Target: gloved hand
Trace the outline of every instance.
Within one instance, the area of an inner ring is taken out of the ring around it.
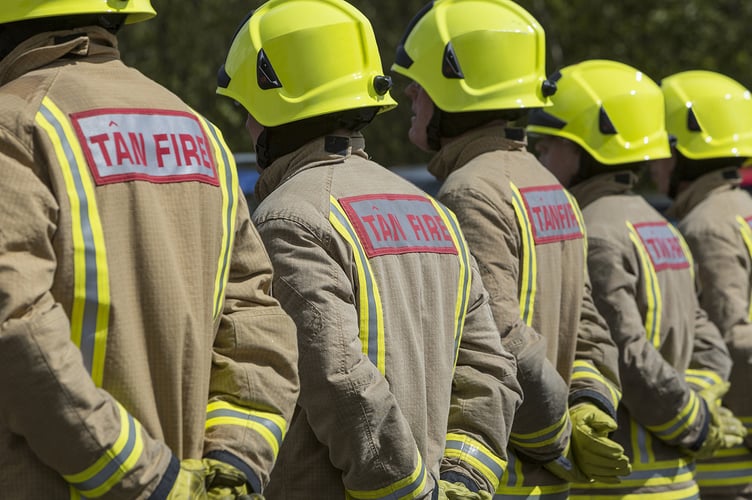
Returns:
[[[590,479],[601,482],[615,484],[620,482],[619,476],[628,475],[631,471],[631,465],[629,459],[624,453],[623,447],[614,441],[608,438],[608,434],[616,430],[617,425],[612,417],[592,403],[583,402],[577,404],[569,410],[572,427],[571,444],[577,465],[582,472]]]
[[[706,438],[697,449],[682,448],[686,453],[697,459],[710,458],[717,450],[728,448],[742,444],[746,433],[743,424],[728,409],[721,406],[721,400],[730,387],[730,383],[726,383],[713,385],[698,392],[698,394],[705,402],[711,418]]]
[[[438,500],[492,500],[493,494],[485,491],[473,492],[467,488],[464,484],[457,482],[451,483],[444,480],[439,480],[439,491]]]
[[[550,472],[565,481],[572,483],[588,483],[592,481],[578,468],[575,462],[571,451],[571,447],[568,445],[564,455],[560,456],[556,459],[542,465]]]
[[[250,496],[248,491],[246,475],[242,471],[231,465],[221,461],[213,459],[204,458],[202,461],[206,471],[205,481],[207,492],[208,500],[233,500],[245,497],[249,499],[254,498],[264,498],[260,496]]]
[[[187,459],[180,462],[180,469],[176,480],[167,496],[167,500],[204,500],[208,497],[205,485],[206,468],[202,460],[194,459]]]

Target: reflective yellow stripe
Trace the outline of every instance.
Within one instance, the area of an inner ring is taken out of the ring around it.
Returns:
[[[203,125],[212,144],[215,158],[217,162],[217,174],[222,194],[222,227],[223,231],[217,270],[215,278],[214,293],[213,318],[217,319],[221,313],[224,302],[225,289],[229,274],[229,263],[234,242],[239,186],[236,168],[233,156],[224,142],[221,133],[215,126],[200,115],[194,114]]]
[[[88,498],[95,498],[107,494],[112,487],[121,481],[125,474],[131,470],[141,457],[143,450],[142,430],[139,422],[132,418],[122,406],[118,405],[120,417],[120,433],[114,444],[91,466],[80,473],[62,476],[84,496]]]
[[[744,218],[738,215],[736,218],[740,226],[740,231],[744,242],[751,260],[752,260],[752,229]],[[752,289],[750,289],[750,294],[748,310],[748,320],[752,322]]]
[[[611,402],[614,409],[617,408],[621,398],[621,393],[613,383],[602,375],[599,371],[590,361],[582,360],[575,360],[573,366],[572,380],[579,380],[584,379],[589,380],[593,380],[606,387],[611,397]]]
[[[71,209],[73,249],[73,297],[71,313],[71,338],[81,351],[85,365],[96,385],[101,387],[103,377],[110,309],[110,286],[104,235],[98,211],[94,186],[82,151],[66,115],[46,96],[34,120],[46,132],[51,142],[62,172]]]
[[[625,222],[630,232],[630,238],[638,252],[646,283],[646,292],[647,308],[645,320],[645,327],[647,337],[657,349],[660,347],[660,332],[662,309],[662,300],[660,287],[656,272],[654,268],[651,260],[635,228],[630,222]]]
[[[586,228],[581,210],[576,200],[572,194],[565,189],[563,190],[569,201],[573,209],[573,211],[576,217],[581,231],[583,236],[583,244],[584,248],[585,260],[587,260],[587,253],[588,245]]]
[[[565,500],[570,498],[569,493],[570,486],[568,482],[564,484],[527,487],[510,486],[502,485],[498,488],[496,493],[493,497],[494,500],[514,500],[518,499],[535,500]]]
[[[456,458],[463,462],[468,463],[480,472],[493,486],[495,491],[506,467],[506,462],[500,458],[482,443],[466,435],[450,433],[447,436],[444,456],[450,458]]]
[[[520,311],[521,318],[529,326],[532,324],[537,286],[537,259],[532,229],[530,225],[520,191],[513,183],[509,183],[512,190],[512,199],[513,205],[520,227],[522,242],[522,261],[520,265],[520,276],[521,280],[519,293]]]
[[[718,374],[710,370],[687,369],[685,372],[685,380],[689,383],[701,389],[707,388],[711,386],[723,383],[723,381]]]
[[[228,425],[233,425],[253,430],[260,434],[271,447],[276,458],[287,429],[284,418],[276,414],[255,410],[251,410],[222,401],[214,401],[207,406],[207,418],[205,426],[207,430],[215,426]]]
[[[408,500],[416,498],[422,494],[426,484],[426,471],[421,457],[419,453],[417,456],[417,465],[415,471],[407,477],[386,487],[374,490],[348,490],[346,491],[349,498],[361,500],[395,499],[402,500]]]
[[[679,489],[672,489],[665,491],[653,493],[624,494],[617,491],[624,486],[620,484],[614,485],[602,483],[593,483],[595,484],[582,485],[578,484],[574,487],[584,490],[582,494],[570,494],[570,500],[591,500],[595,499],[602,500],[682,500],[699,499],[699,488],[693,483]],[[587,488],[598,488],[599,491],[597,495],[587,493]],[[615,490],[613,495],[605,494],[603,490],[611,489]]]
[[[332,225],[351,247],[358,272],[359,322],[359,336],[362,346],[362,351],[378,369],[381,374],[385,376],[385,348],[383,314],[380,295],[373,271],[364,249],[357,235],[346,214],[336,198],[330,196],[330,211],[329,220]]]
[[[633,464],[644,464],[655,463],[652,440],[653,441],[652,435],[644,427],[639,424],[631,417],[629,422],[630,428],[630,440],[632,448],[634,451]]]
[[[535,432],[529,433],[511,433],[510,442],[516,446],[522,448],[538,448],[547,446],[558,441],[563,433],[567,432],[569,419],[569,414],[565,411],[559,421],[550,426]]]
[[[459,269],[458,290],[455,308],[454,327],[455,327],[454,346],[454,363],[456,363],[459,352],[459,346],[461,341],[469,299],[471,284],[471,276],[470,253],[468,247],[462,234],[456,216],[448,209],[431,198],[431,201],[441,218],[451,237],[454,244],[458,251],[459,263]]]
[[[664,424],[653,426],[646,426],[646,428],[664,440],[670,440],[675,438],[688,429],[695,421],[700,410],[699,398],[694,391],[690,391],[688,400],[684,408],[673,418]]]

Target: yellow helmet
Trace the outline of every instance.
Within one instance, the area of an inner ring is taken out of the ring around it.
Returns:
[[[555,86],[545,79],[545,36],[543,28],[526,10],[510,0],[438,0],[428,4],[413,18],[398,48],[392,70],[409,78],[423,87],[436,105],[443,111],[454,112],[532,108],[550,105],[548,98],[555,90]]]
[[[730,77],[711,71],[694,70],[677,73],[662,80],[661,85],[665,99],[666,125],[668,132],[677,138],[676,147],[681,154],[690,159],[702,159],[752,156],[752,97],[749,90]]]
[[[534,110],[529,117],[527,132],[552,135],[568,139],[580,145],[601,164],[614,165],[671,157],[668,136],[665,129],[663,97],[659,86],[643,72],[625,64],[608,60],[591,60],[565,67],[552,78],[557,80],[557,92],[552,98],[553,106],[544,110]]]
[[[339,111],[378,106],[381,112],[390,109],[398,104],[390,97],[391,79],[384,75],[373,29],[367,18],[353,6],[343,0],[269,0],[251,14],[236,33],[225,62],[219,72],[217,93],[230,97],[245,107],[261,125],[271,127]]]
[[[2,0],[3,5],[0,11],[0,24],[32,19],[72,15],[105,13],[116,14],[127,14],[126,23],[133,23],[143,21],[154,17],[156,13],[149,0]]]

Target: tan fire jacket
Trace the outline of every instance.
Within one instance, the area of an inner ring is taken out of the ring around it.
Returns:
[[[438,195],[439,199],[455,212],[473,253],[479,263],[484,284],[489,291],[494,318],[500,331],[507,335],[506,344],[518,356],[518,374],[526,398],[514,423],[511,441],[514,449],[508,470],[499,488],[497,498],[527,497],[534,493],[550,498],[566,498],[569,485],[529,459],[546,462],[559,456],[570,438],[567,404],[584,398],[595,403],[615,417],[619,400],[618,353],[605,324],[592,302],[585,262],[585,234],[577,204],[550,172],[525,150],[524,143],[504,138],[505,130],[498,126],[490,126],[467,133],[443,146],[429,164],[429,169],[438,179],[446,179]],[[515,460],[516,453],[527,459]]]
[[[698,270],[697,279],[701,306],[706,310],[709,318],[722,332],[733,362],[730,378],[731,387],[723,403],[743,421],[748,431],[746,444],[729,450],[724,450],[711,460],[697,463],[697,478],[703,498],[710,495],[736,498],[752,496],[752,400],[748,386],[752,380],[752,304],[750,300],[752,292],[752,197],[739,187],[739,176],[735,167],[706,174],[695,181],[677,197],[667,214],[679,221],[677,226],[683,234],[695,258]]]
[[[616,485],[595,483],[573,487],[573,497],[623,498],[626,494],[662,494],[669,498],[689,498],[697,495],[697,486],[693,478],[693,464],[676,446],[692,448],[700,445],[707,431],[709,412],[689,381],[720,383],[728,377],[731,363],[727,350],[718,331],[699,306],[695,293],[692,256],[678,231],[640,196],[630,191],[637,177],[629,171],[618,171],[593,177],[570,188],[582,208],[589,241],[588,262],[596,305],[607,321],[612,335],[620,351],[620,373],[623,396],[619,411],[618,428],[613,438],[621,444],[632,461],[633,472]]]
[[[297,395],[295,325],[268,293],[273,272],[261,241],[251,223],[230,154],[216,128],[172,94],[120,62],[115,38],[100,28],[36,35],[5,58],[0,65],[0,273],[0,460],[0,496],[19,499],[66,498],[69,494],[120,499],[163,498],[174,480],[179,459],[209,455],[230,461],[245,471],[255,489],[267,481]]]
[[[477,270],[452,213],[416,187],[366,158],[361,137],[325,136],[281,158],[264,170],[255,189],[260,203],[253,216],[275,266],[274,294],[298,325],[301,389],[299,405],[269,486],[268,497],[284,499],[385,498],[430,498],[440,473],[457,471],[488,492],[495,488],[505,466],[509,427],[521,398],[513,355],[503,350]]]

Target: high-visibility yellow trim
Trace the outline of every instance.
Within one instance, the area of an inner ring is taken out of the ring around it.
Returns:
[[[329,221],[335,229],[351,247],[358,272],[359,322],[359,337],[361,341],[363,354],[367,356],[378,369],[381,374],[385,376],[385,339],[382,302],[375,276],[362,244],[359,239],[355,230],[337,199],[330,195],[330,210]]]
[[[675,417],[661,425],[650,426],[646,426],[649,430],[664,440],[670,440],[675,438],[688,429],[694,422],[700,409],[699,399],[694,391],[690,391],[688,400],[685,406]]]
[[[575,360],[573,364],[572,380],[578,380],[582,379],[593,380],[604,386],[608,390],[613,408],[617,408],[621,398],[621,392],[610,380],[603,376],[597,368],[593,365],[591,361],[585,360]]]
[[[566,410],[558,422],[547,427],[531,433],[511,433],[509,442],[520,448],[538,448],[547,446],[558,441],[568,428],[569,419],[569,415]]]
[[[724,382],[716,372],[709,370],[687,369],[685,372],[685,380],[689,383],[701,389],[704,389],[714,385],[718,385]]]
[[[537,258],[532,229],[524,205],[520,191],[513,183],[509,183],[512,190],[512,202],[520,227],[522,239],[522,257],[520,267],[520,276],[521,280],[519,293],[520,313],[522,319],[528,326],[532,325],[535,302],[535,298],[537,291]]]
[[[417,464],[415,470],[408,476],[386,487],[374,490],[345,490],[349,498],[360,500],[374,500],[385,499],[410,500],[416,498],[423,493],[426,483],[427,477],[426,470],[423,464],[422,457],[417,452]]]
[[[745,219],[741,216],[737,216],[736,219],[740,226],[740,231],[744,242],[751,260],[752,260],[752,229]],[[750,296],[748,302],[748,320],[752,322],[752,287],[749,292]]]
[[[661,343],[660,334],[662,311],[662,300],[660,286],[655,269],[638,233],[632,224],[627,221],[626,224],[629,230],[630,238],[637,249],[643,271],[646,281],[646,292],[647,308],[645,322],[646,336],[656,348],[659,348]]]
[[[434,207],[441,218],[451,237],[455,247],[458,251],[459,263],[459,273],[457,298],[455,306],[454,325],[455,329],[454,344],[454,361],[455,367],[459,352],[459,346],[461,341],[469,299],[471,284],[471,259],[469,250],[454,213],[442,205],[432,198],[430,199]]]
[[[120,417],[120,433],[114,444],[92,465],[80,473],[62,476],[74,486],[82,496],[89,498],[95,498],[106,494],[135,466],[143,452],[142,428],[139,422],[131,417],[123,407],[118,405]]]
[[[202,124],[211,143],[217,165],[217,174],[222,195],[222,209],[220,213],[222,217],[222,235],[214,287],[213,319],[217,319],[221,313],[224,302],[224,293],[228,280],[231,254],[234,242],[236,217],[238,203],[239,183],[234,159],[223,139],[220,131],[211,123],[199,114],[194,112],[194,114]]]
[[[496,489],[507,465],[507,462],[503,460],[482,443],[466,435],[452,433],[447,434],[447,441],[444,452],[444,456],[450,458],[455,458],[470,465],[479,471],[492,485],[494,490]]]
[[[73,298],[71,312],[71,339],[80,349],[86,366],[95,384],[102,387],[111,301],[108,264],[104,235],[91,176],[80,145],[67,117],[48,97],[44,97],[40,109],[35,117],[36,123],[47,133],[60,166],[66,188],[71,210],[73,249]]]
[[[668,226],[670,230],[674,235],[677,239],[681,247],[685,257],[689,265],[690,273],[693,283],[695,278],[695,272],[694,259],[689,247],[684,238],[674,225],[669,223]]]
[[[597,486],[576,484],[576,487],[586,491],[588,487],[597,487],[600,491],[596,497],[587,493],[582,494],[570,493],[570,500],[592,500],[596,498],[599,500],[676,500],[699,499],[699,488],[695,484],[682,488],[653,493],[625,494],[615,492],[613,496],[601,492],[605,489],[611,489],[618,490],[618,487],[622,487],[623,483],[618,485],[613,485],[602,483],[596,483]]]
[[[224,401],[213,401],[207,407],[207,418],[205,426],[206,431],[213,427],[224,425],[234,425],[253,430],[262,436],[272,449],[275,459],[277,455],[287,430],[285,419],[281,416],[273,413],[247,409]]]
[[[555,485],[534,486],[530,487],[500,485],[493,498],[495,500],[554,500],[565,500],[571,497],[569,495],[570,486],[568,482],[563,484]]]

